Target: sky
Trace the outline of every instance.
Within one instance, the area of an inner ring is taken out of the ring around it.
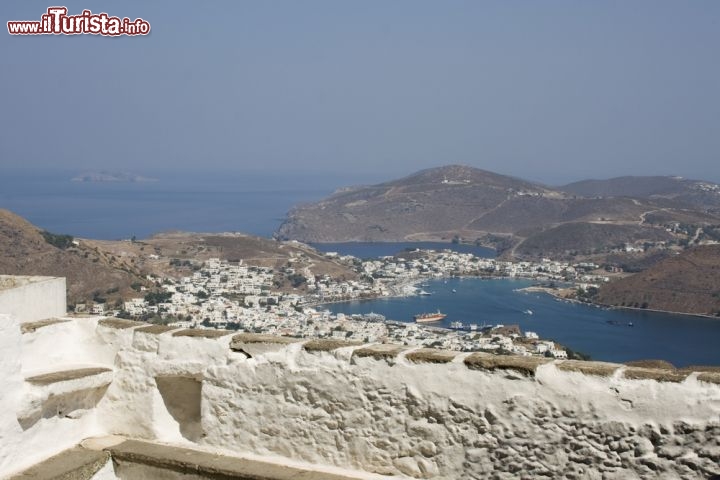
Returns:
[[[1,35],[0,173],[3,169],[123,170],[141,173],[210,171],[295,172],[387,180],[421,169],[448,164],[463,164],[550,184],[623,175],[674,175],[720,181],[720,1],[643,0],[631,2],[424,0],[148,2],[65,2],[71,15],[89,9],[131,19],[141,17],[152,25],[149,36],[115,38],[91,35],[12,36],[6,31],[7,20],[38,20],[54,2],[0,1]]]

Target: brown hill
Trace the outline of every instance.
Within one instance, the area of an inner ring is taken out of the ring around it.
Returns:
[[[316,276],[328,276],[338,279],[355,279],[357,275],[350,267],[336,260],[328,258],[309,246],[296,242],[283,242],[237,233],[212,233],[167,232],[154,235],[147,239],[134,242],[122,241],[85,241],[107,253],[130,261],[144,272],[151,273],[159,277],[180,277],[189,275],[205,261],[211,258],[216,258],[233,262],[242,261],[244,265],[271,268],[276,272],[276,288],[281,290],[292,289],[288,282],[288,269],[299,273],[308,270]]]
[[[294,242],[283,242],[240,234],[163,233],[141,241],[109,241],[78,239],[65,235],[56,235],[45,232],[18,216],[6,210],[0,210],[0,273],[14,275],[46,275],[67,277],[69,304],[91,301],[108,301],[112,304],[119,300],[144,295],[139,292],[141,285],[152,287],[145,275],[151,274],[160,277],[179,277],[189,275],[210,257],[236,262],[241,260],[247,265],[273,268],[276,272],[276,289],[290,291],[305,288],[293,281],[293,271],[299,273],[309,271],[318,276],[326,275],[338,279],[354,279],[358,276],[353,270],[339,261],[327,258],[309,246]]]
[[[666,232],[667,225],[674,222],[690,225],[720,224],[720,217],[675,205],[672,199],[662,198],[662,205],[647,199],[612,197],[587,198],[551,189],[545,186],[469,167],[454,165],[425,170],[401,179],[372,186],[345,189],[317,203],[301,206],[292,210],[276,234],[277,238],[314,242],[451,240],[455,237],[487,244],[515,245],[542,235],[515,252],[520,255],[535,255],[543,251],[546,255],[575,250],[608,250],[611,246],[625,242],[668,240],[673,237]],[[587,224],[583,229],[583,237],[590,241],[578,246],[578,239],[572,236],[582,223]],[[565,224],[572,224],[572,228],[556,228]],[[599,232],[593,240],[587,236]],[[482,239],[495,238],[494,243]]]
[[[586,180],[559,187],[562,191],[584,196],[598,196],[602,197],[621,196],[650,199],[660,202],[664,200],[673,200],[675,205],[718,211],[720,207],[720,185],[710,182],[688,179],[672,176],[627,176],[601,180]]]
[[[641,308],[679,312],[720,316],[720,245],[709,245],[693,248],[675,256],[662,260],[643,272],[603,285],[595,298],[596,302],[607,305]]]
[[[579,255],[588,255],[606,253],[605,250],[615,248],[622,249],[626,243],[668,241],[673,237],[663,229],[641,227],[637,225],[619,225],[600,223],[565,223],[558,226],[533,234],[517,246],[514,253],[518,256],[536,258],[540,257],[563,258]]]
[[[131,292],[131,285],[136,282],[141,283],[144,281],[133,264],[108,254],[81,241],[77,245],[72,243],[72,237],[45,233],[22,218],[6,210],[0,209],[0,272],[4,274],[19,275],[43,275],[67,277],[69,305],[94,298],[112,300]]]

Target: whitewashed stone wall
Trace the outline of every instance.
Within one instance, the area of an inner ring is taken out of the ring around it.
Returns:
[[[626,378],[618,365],[609,377],[560,370],[557,363],[540,364],[532,377],[515,370],[470,369],[461,354],[445,364],[410,360],[402,353],[357,355],[357,346],[325,351],[307,351],[301,343],[285,344],[249,343],[241,346],[244,353],[229,350],[230,337],[216,338],[172,337],[172,331],[155,335],[127,330],[123,334],[133,337],[132,345],[119,353],[115,381],[100,408],[116,415],[108,430],[174,442],[190,441],[206,446],[393,475],[421,478],[659,478],[705,478],[720,471],[720,386],[691,374],[679,382]],[[189,412],[169,414],[152,377],[180,377],[202,381],[199,420]],[[180,424],[200,420],[200,435],[190,439]],[[707,373],[705,379],[718,379]]]
[[[20,447],[0,451],[0,477],[16,462],[46,457],[68,446],[57,442],[77,443],[83,437],[115,434],[307,464],[324,465],[394,477],[450,479],[467,478],[623,478],[706,478],[720,472],[720,374],[654,371],[609,364],[580,364],[402,349],[397,346],[353,346],[322,342],[297,342],[249,335],[233,340],[232,333],[169,330],[121,321],[78,320],[44,327],[20,337],[16,322],[0,315],[0,376],[16,394],[0,398],[0,441],[17,443]],[[62,353],[56,353],[49,368],[91,364],[112,366],[112,380],[97,407],[44,418],[24,430],[17,425],[17,412],[26,406],[32,389],[22,378],[42,370],[38,360],[27,370],[20,364],[42,354],[51,338],[62,340]]]

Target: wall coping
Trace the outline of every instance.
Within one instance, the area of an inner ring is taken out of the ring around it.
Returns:
[[[559,360],[536,356],[502,355],[479,352],[472,352],[463,361],[466,367],[473,370],[513,370],[530,377],[534,376],[538,367],[552,363],[558,370],[602,377],[611,377],[619,372],[623,378],[637,380],[652,380],[660,382],[682,382],[694,373],[699,381],[720,385],[720,366],[697,366],[678,368],[661,368],[660,364],[655,368],[650,360],[647,367],[641,366],[644,362],[628,362],[630,365],[599,361]],[[443,364],[452,362],[457,356],[466,352],[413,347],[390,343],[365,344],[360,342],[337,339],[315,339],[288,337],[269,334],[237,333],[228,330],[202,329],[180,329],[172,333],[173,337],[188,337],[217,339],[235,333],[230,342],[230,349],[234,351],[243,351],[243,345],[258,344],[275,345],[282,347],[301,342],[303,350],[311,353],[326,352],[348,347],[356,347],[351,357],[363,358],[367,357],[392,362],[399,354],[404,354],[408,360],[414,363],[430,363]],[[137,331],[153,334],[168,332],[178,328],[122,319],[106,318],[97,322],[104,327],[123,329],[138,327]]]

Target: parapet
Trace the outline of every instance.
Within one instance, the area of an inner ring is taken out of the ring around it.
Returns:
[[[550,363],[563,372],[575,372],[590,376],[607,377],[619,374],[621,378],[632,380],[653,380],[659,382],[681,382],[693,374],[699,381],[720,385],[720,367],[710,367],[702,366],[677,369],[664,362],[632,362],[628,365],[599,361],[557,360],[534,356],[500,355],[479,352],[464,354],[460,352],[428,348],[416,348],[398,344],[388,343],[363,344],[359,342],[334,339],[307,339],[266,334],[242,333],[235,333],[228,344],[231,351],[248,353],[252,346],[263,346],[262,351],[276,351],[292,344],[301,343],[303,350],[310,353],[329,352],[345,348],[353,348],[352,356],[356,358],[370,358],[394,363],[400,355],[414,363],[431,363],[442,364],[451,362],[461,355],[465,356],[463,362],[470,370],[500,371],[507,370],[514,371],[532,378],[539,367]],[[227,330],[203,329],[180,329],[173,327],[115,318],[99,320],[98,324],[106,327],[119,329],[134,328],[139,332],[157,335],[169,332],[175,337],[184,337],[213,339],[227,337],[235,332]],[[651,366],[634,366],[636,363]]]
[[[21,455],[40,438],[47,438],[43,458],[52,456],[60,448],[71,448],[69,457],[92,464],[96,459],[71,450],[82,438],[112,433],[124,436],[124,442],[104,447],[114,460],[110,468],[125,468],[122,478],[161,478],[167,472],[196,474],[200,478],[288,479],[293,478],[335,479],[356,478],[352,473],[333,473],[325,467],[354,471],[366,478],[465,478],[560,477],[657,478],[704,478],[720,473],[720,367],[673,368],[665,363],[622,364],[450,351],[386,343],[361,344],[340,339],[307,339],[203,329],[185,329],[119,319],[59,319],[15,327],[16,338],[28,349],[27,358],[41,358],[54,339],[77,339],[77,345],[63,346],[68,355],[44,370],[10,373],[11,361],[0,366],[6,369],[14,389],[24,394],[22,412],[2,397],[5,416],[20,424],[23,432],[7,441]],[[262,454],[286,459],[287,466],[263,462]],[[0,451],[0,476],[9,471]],[[252,460],[236,458],[237,454],[255,455]]]

